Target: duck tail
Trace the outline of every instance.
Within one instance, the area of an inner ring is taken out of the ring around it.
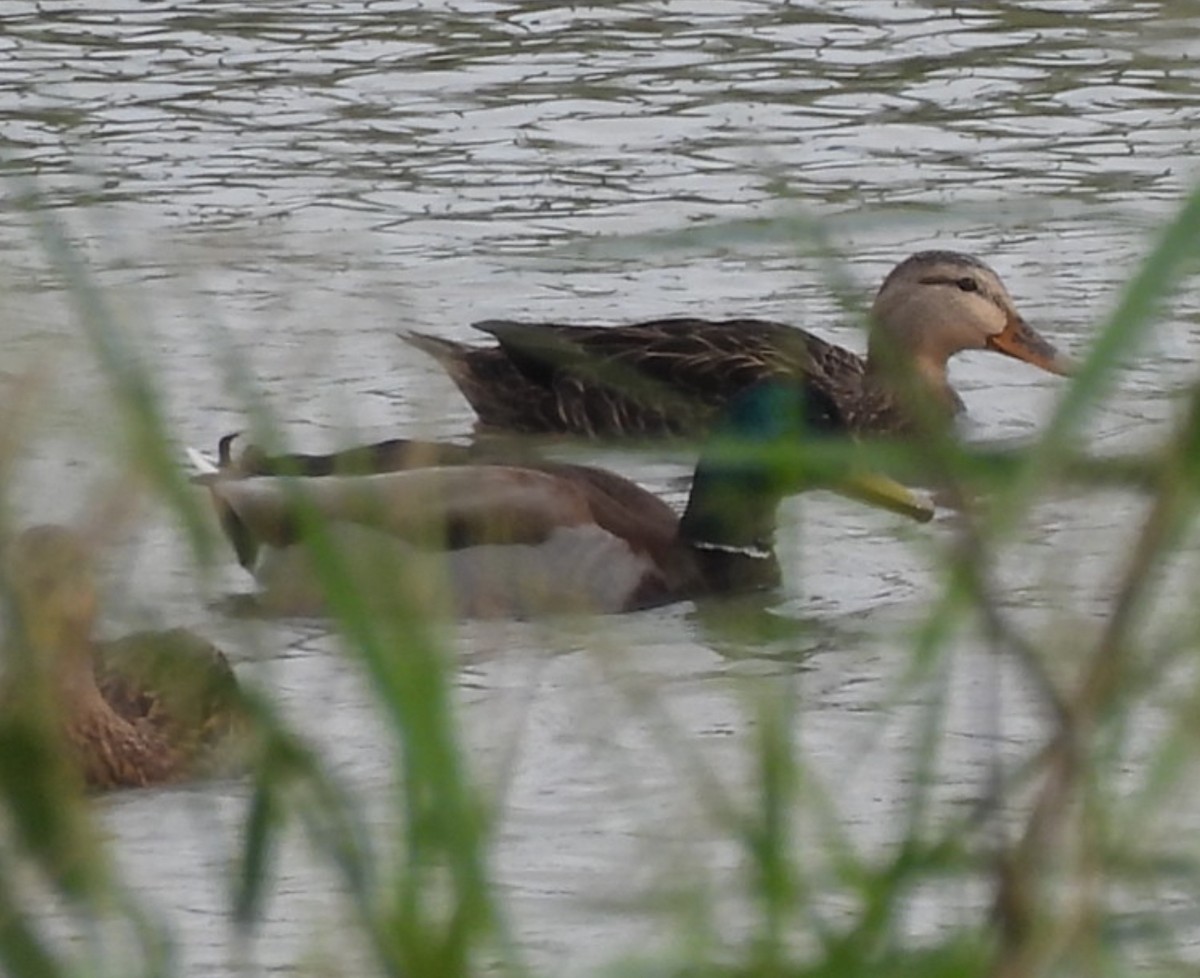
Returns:
[[[429,355],[437,361],[449,372],[453,374],[473,348],[467,344],[418,331],[402,330],[398,334],[401,340]]]
[[[399,334],[404,341],[429,355],[436,360],[473,408],[481,426],[501,428],[520,427],[521,413],[529,399],[529,383],[511,362],[500,346],[477,346],[413,331],[404,331]]]
[[[186,445],[185,450],[186,456],[192,468],[191,481],[197,484],[207,484],[220,474],[220,465],[201,451]]]
[[[478,413],[487,414],[491,408],[487,376],[494,361],[503,359],[503,355],[498,349],[478,347],[465,343],[417,331],[401,331],[398,335],[405,342],[432,357],[441,367]]]

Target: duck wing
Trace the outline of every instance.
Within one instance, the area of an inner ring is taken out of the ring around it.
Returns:
[[[330,476],[306,479],[271,476],[211,481],[208,487],[221,506],[240,524],[241,533],[258,542],[278,547],[299,541],[306,513],[332,523],[353,523],[432,549],[455,549],[469,545],[538,542],[560,527],[580,525],[591,520],[587,496],[574,483],[549,472],[514,465],[438,466],[363,476]]]
[[[271,455],[252,444],[243,447],[235,457],[232,446],[241,433],[221,437],[218,449],[219,471],[242,476],[280,475],[314,477],[333,475],[363,475],[443,465],[459,465],[480,459],[483,449],[478,447],[415,439],[390,439],[326,454],[286,453]]]
[[[236,676],[222,652],[204,639],[183,629],[139,632],[96,645],[95,679],[103,697],[116,714],[136,726],[148,728],[174,751],[186,757],[217,745],[237,726],[240,706]]]
[[[325,454],[288,453],[270,454],[251,443],[234,447],[241,435],[237,432],[220,438],[214,464],[198,451],[189,449],[189,455],[199,460],[193,482],[210,487],[220,484],[228,485],[255,476],[276,476],[301,481],[288,483],[293,487],[332,476],[352,478],[413,470],[496,463],[521,467],[536,467],[546,464],[527,447],[511,441],[479,440],[469,445],[413,439],[392,439]],[[241,564],[248,569],[255,567],[263,541],[271,542],[280,530],[264,535],[261,526],[252,526],[231,502],[244,496],[243,506],[248,504],[282,523],[296,501],[294,491],[287,505],[264,502],[269,495],[256,489],[242,493],[226,490],[210,493],[222,530],[233,546]],[[332,496],[336,491],[326,491],[324,498]]]
[[[837,403],[861,389],[865,365],[860,357],[806,332],[777,322],[757,319],[708,320],[679,317],[612,327],[492,320],[475,325],[495,337],[513,365],[529,382],[531,415],[526,419],[551,429],[593,435],[636,434],[683,434],[705,429],[730,397],[756,382],[771,377],[800,377],[829,394]]]

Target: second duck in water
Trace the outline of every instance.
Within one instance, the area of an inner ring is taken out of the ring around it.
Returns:
[[[0,682],[0,713],[6,725],[33,723],[62,748],[61,760],[90,789],[140,787],[230,771],[239,760],[237,742],[244,723],[236,679],[223,654],[204,640],[183,630],[138,633],[104,643],[93,637],[99,602],[90,549],[80,534],[60,525],[45,525],[25,530],[7,547],[5,585],[13,600],[4,675]]]
[[[767,381],[752,386],[730,402],[695,471],[690,498],[681,518],[662,500],[619,475],[593,467],[552,462],[488,463],[393,442],[386,452],[364,451],[339,457],[381,464],[364,475],[323,475],[336,467],[314,456],[255,459],[249,466],[233,462],[224,443],[222,468],[204,479],[241,563],[257,576],[265,608],[279,613],[307,613],[321,608],[329,560],[340,561],[356,586],[392,603],[399,588],[422,612],[439,604],[456,615],[514,617],[555,611],[622,612],[703,596],[773,586],[780,580],[774,545],[777,506],[785,496],[822,486],[923,521],[933,514],[927,502],[894,482],[855,470],[849,459],[814,463],[803,432],[830,432],[837,412],[827,395],[794,383]],[[280,470],[292,475],[247,475]]]
[[[755,382],[772,377],[794,378],[826,395],[834,406],[836,428],[855,434],[908,434],[928,419],[949,418],[962,407],[947,378],[947,360],[963,350],[993,350],[1057,374],[1068,374],[1071,365],[1023,319],[999,276],[979,258],[951,251],[924,251],[905,259],[886,277],[875,298],[870,314],[871,332],[866,358],[779,322],[745,318],[722,320],[670,318],[613,326],[485,321],[475,327],[496,337],[498,346],[478,347],[420,333],[402,333],[404,339],[435,357],[474,408],[482,428],[538,433],[566,433],[591,437],[680,435],[706,431],[729,398]]]

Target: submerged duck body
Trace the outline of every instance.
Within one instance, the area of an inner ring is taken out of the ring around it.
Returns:
[[[730,403],[718,434],[698,463],[689,500],[682,517],[655,495],[614,473],[588,466],[551,462],[437,464],[355,475],[246,477],[232,464],[205,480],[241,563],[259,579],[264,606],[284,613],[317,610],[322,592],[303,539],[314,518],[358,568],[362,586],[399,583],[426,608],[436,601],[452,615],[518,617],[558,611],[624,612],[702,596],[776,585],[780,573],[774,550],[775,514],[782,497],[821,485],[922,520],[932,515],[927,503],[894,482],[850,471],[821,472],[806,464],[801,433],[829,431],[836,414],[827,398],[792,384],[756,384]],[[285,458],[256,469],[297,469]]]
[[[759,381],[771,378],[797,379],[829,398],[836,412],[835,428],[855,434],[907,434],[927,423],[924,416],[949,418],[962,407],[946,376],[947,360],[966,349],[993,350],[1059,374],[1069,373],[1070,364],[1021,317],[999,276],[981,260],[955,251],[926,251],[907,258],[887,276],[876,295],[871,312],[872,333],[866,358],[804,331],[774,321],[746,318],[715,320],[679,317],[614,326],[488,320],[475,325],[499,341],[495,347],[474,346],[419,333],[402,333],[403,339],[435,357],[475,409],[481,427],[526,432],[566,433],[590,437],[679,435],[707,431],[731,396]]]
[[[137,633],[111,642],[99,642],[92,637],[98,603],[88,547],[77,533],[59,525],[33,527],[20,534],[8,549],[7,573],[18,621],[11,640],[22,644],[23,654],[12,657],[24,667],[7,675],[6,702],[46,709],[74,768],[88,787],[100,790],[175,782],[215,770],[221,751],[237,724],[236,679],[223,654],[206,641],[182,630]]]

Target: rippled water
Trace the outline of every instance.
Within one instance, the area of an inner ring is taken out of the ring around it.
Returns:
[[[1197,177],[1200,14],[1183,2],[966,2],[947,10],[916,2],[374,3],[6,2],[0,32],[3,193],[0,236],[4,373],[13,377],[40,363],[47,376],[29,456],[16,474],[11,504],[22,519],[66,519],[110,487],[122,464],[100,376],[82,341],[60,267],[35,240],[33,216],[49,209],[88,259],[88,271],[155,361],[179,442],[208,445],[246,418],[219,351],[226,339],[297,444],[314,450],[358,436],[467,433],[471,414],[435,367],[393,338],[398,325],[467,337],[471,320],[497,315],[620,320],[665,313],[761,315],[801,323],[854,347],[862,341],[829,290],[830,265],[814,257],[811,221],[819,218],[846,274],[866,296],[896,259],[930,244],[977,252],[1001,271],[1026,316],[1065,347],[1083,350],[1160,222]],[[669,946],[667,928],[619,905],[659,881],[728,873],[737,854],[714,842],[695,785],[626,686],[652,689],[686,745],[734,789],[746,779],[746,676],[793,682],[802,705],[803,755],[836,783],[835,803],[858,841],[877,847],[897,832],[914,707],[891,700],[903,637],[938,586],[927,541],[941,538],[817,495],[787,508],[785,588],[749,617],[751,636],[730,632],[721,615],[687,605],[607,623],[601,636],[550,625],[456,626],[464,720],[485,782],[517,742],[497,861],[523,943],[548,973],[578,973],[629,946]],[[180,534],[150,505],[114,559],[112,628],[151,617],[195,626],[227,645],[247,677],[260,677],[352,783],[377,800],[383,826],[391,768],[368,692],[322,626],[287,623],[251,627],[214,615],[197,589]],[[176,932],[187,974],[224,973],[239,963],[224,915],[223,869],[243,807],[239,785],[126,795],[102,802],[122,863]],[[1046,502],[1005,567],[1008,602],[1031,623],[1086,630],[1105,598],[1137,499]],[[1197,360],[1200,299],[1191,291],[1176,298],[1093,428],[1099,447],[1141,447],[1160,432]],[[344,950],[329,881],[297,845],[250,960],[281,968]],[[977,794],[993,753],[996,670],[966,640],[950,681],[946,793],[951,803]],[[1061,382],[994,357],[972,356],[953,372],[982,436],[1029,434],[1053,404]],[[1003,734],[1019,753],[1040,724],[1035,703],[1005,685]],[[679,466],[613,453],[603,460],[679,498]],[[913,922],[918,932],[956,914],[941,905]],[[248,586],[234,569],[212,589]]]

